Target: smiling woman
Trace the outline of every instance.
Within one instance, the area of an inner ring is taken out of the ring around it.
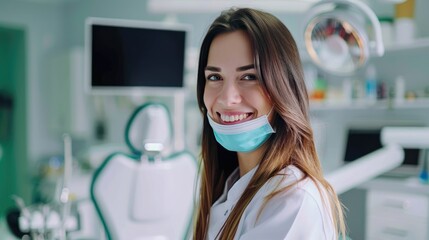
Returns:
[[[202,168],[199,207],[193,239],[334,239],[345,234],[341,205],[334,191],[322,174],[320,163],[315,150],[313,135],[308,118],[308,98],[297,47],[288,29],[273,15],[253,9],[232,9],[222,13],[211,25],[202,43],[199,62],[197,87],[198,103],[204,117],[202,144]]]
[[[213,40],[208,56],[207,67],[205,68],[206,82],[204,92],[204,103],[207,109],[208,119],[211,126],[213,128],[216,139],[222,146],[230,151],[236,151],[242,153],[238,155],[238,162],[243,161],[240,171],[240,175],[244,175],[258,164],[259,160],[259,154],[263,148],[255,152],[269,137],[274,132],[269,123],[267,115],[272,107],[272,104],[259,83],[255,67],[253,63],[253,53],[250,40],[247,34],[243,31],[235,31],[220,35]],[[234,131],[233,137],[228,132]],[[246,155],[245,161],[241,156]],[[252,129],[252,126],[257,126],[257,128]]]
[[[248,118],[240,120],[242,121],[251,118],[255,118],[268,113],[272,106],[267,96],[258,81],[255,67],[253,63],[253,54],[250,40],[244,31],[235,31],[231,33],[221,35],[213,40],[208,57],[207,66],[205,69],[205,73],[207,81],[205,87],[204,101],[210,115],[214,120],[224,124],[227,122],[222,119],[227,119],[228,123],[236,123],[240,115]]]

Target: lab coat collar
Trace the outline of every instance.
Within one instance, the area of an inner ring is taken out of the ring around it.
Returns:
[[[224,192],[214,204],[215,205],[222,203],[226,201],[227,201],[232,204],[235,204],[241,196],[244,191],[248,185],[254,174],[258,168],[259,165],[258,165],[241,177],[239,175],[239,168],[235,169],[227,179],[225,185]]]

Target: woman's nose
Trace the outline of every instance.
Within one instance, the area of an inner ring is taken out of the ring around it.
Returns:
[[[218,102],[227,107],[241,102],[241,95],[238,86],[234,83],[236,82],[228,82],[226,81],[220,93],[219,92]]]

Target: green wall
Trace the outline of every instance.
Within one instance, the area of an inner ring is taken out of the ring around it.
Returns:
[[[15,205],[10,197],[13,194],[23,197],[28,203],[29,189],[29,184],[27,164],[26,123],[25,108],[26,96],[25,71],[26,67],[25,44],[25,30],[0,26],[0,94],[12,99],[12,107],[8,107],[4,104],[0,104],[0,142],[2,155],[0,153],[0,214],[4,213],[7,209]]]

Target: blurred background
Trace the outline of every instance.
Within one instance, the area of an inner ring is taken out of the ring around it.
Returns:
[[[152,0],[0,0],[0,216],[5,216],[8,211],[17,206],[10,196],[15,195],[23,198],[26,204],[51,201],[58,190],[58,179],[63,175],[64,161],[63,133],[68,133],[72,140],[73,169],[74,199],[88,199],[91,175],[109,153],[116,151],[126,151],[124,132],[128,118],[136,107],[149,101],[159,101],[168,106],[173,116],[176,137],[174,144],[176,150],[187,149],[197,157],[199,153],[200,115],[197,107],[195,94],[198,51],[203,36],[209,25],[225,5],[208,0],[184,0],[180,1]],[[342,77],[329,75],[314,65],[305,50],[303,35],[305,14],[308,8],[317,1],[281,1],[266,1],[264,8],[280,18],[293,34],[299,47],[311,100],[311,117],[316,139],[317,148],[325,173],[329,172],[380,147],[379,139],[381,128],[385,126],[429,126],[429,0],[413,0],[411,10],[405,11],[397,8],[400,1],[388,0],[363,1],[368,4],[380,21],[385,49],[384,56],[371,58],[364,67],[352,75]],[[92,94],[85,73],[85,22],[88,17],[92,17],[179,23],[190,26],[186,43],[182,101],[179,106],[175,100],[165,94]],[[418,210],[398,213],[401,209],[393,210],[391,217],[406,215],[404,221],[399,223],[404,229],[382,226],[388,237],[382,239],[429,239],[429,186],[415,183],[427,155],[426,151],[421,149],[406,150],[406,162],[400,167],[382,177],[380,181],[370,182],[345,193],[341,196],[349,210],[348,223],[352,239],[370,239],[368,222],[379,219],[381,208],[372,208],[372,199],[386,192],[406,199],[402,202],[392,204],[418,205]]]

